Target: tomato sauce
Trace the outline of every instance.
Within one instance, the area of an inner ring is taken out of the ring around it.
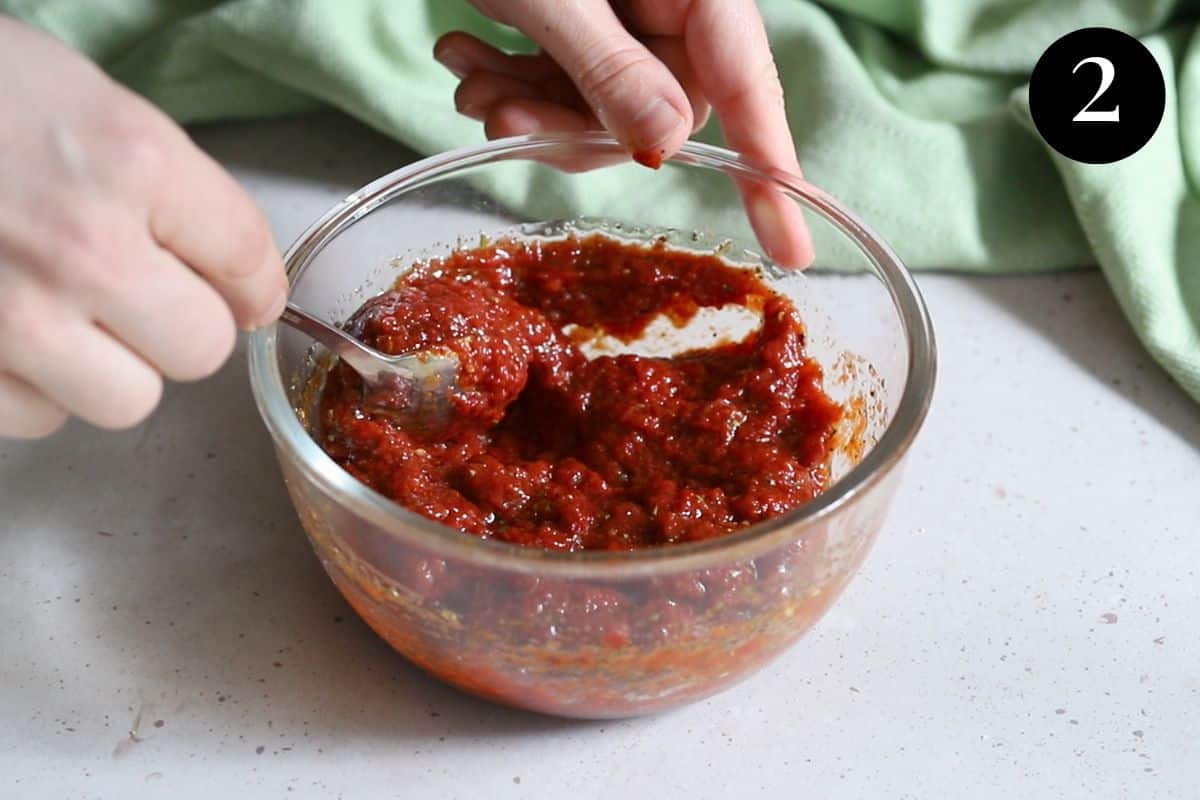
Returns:
[[[347,323],[352,334],[387,354],[441,346],[456,352],[460,362],[452,423],[442,431],[413,431],[364,408],[358,376],[342,364],[330,371],[321,400],[322,445],[336,461],[366,484],[420,514],[477,536],[554,550],[627,550],[709,539],[784,513],[819,494],[827,482],[832,437],[842,409],[823,393],[821,367],[805,355],[805,331],[793,305],[751,271],[732,267],[717,257],[654,245],[646,248],[596,235],[552,241],[502,241],[415,266],[393,289],[367,302]],[[624,354],[586,358],[578,342],[601,333],[632,343],[662,314],[681,327],[703,308],[739,305],[759,312],[762,324],[744,339],[664,358]]]

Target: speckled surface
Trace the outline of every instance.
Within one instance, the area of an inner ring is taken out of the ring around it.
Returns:
[[[707,702],[662,716],[614,723],[571,723],[498,708],[460,695],[409,667],[359,623],[326,579],[296,523],[251,399],[241,355],[209,382],[169,390],[162,410],[144,428],[116,436],[74,425],[44,443],[0,445],[0,798],[249,797],[612,797],[636,789],[668,796],[858,797],[1200,798],[1200,411],[1141,352],[1097,274],[1010,278],[921,277],[939,331],[942,379],[929,422],[913,453],[891,520],[857,581],[812,634],[760,676]],[[337,118],[203,129],[197,136],[264,203],[282,243],[348,191],[407,157],[394,145]]]

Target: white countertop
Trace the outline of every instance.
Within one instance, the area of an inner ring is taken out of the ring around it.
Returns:
[[[281,484],[270,443],[251,401],[242,354],[206,383],[169,389],[162,409],[141,429],[114,436],[73,424],[48,442],[0,445],[0,798],[251,797],[621,797],[760,797],[1200,798],[1200,411],[1140,349],[1097,273],[1014,278],[920,277],[940,337],[940,382],[931,415],[910,459],[893,513],[864,569],[829,615],[789,653],[748,682],[708,701],[657,717],[602,723],[562,721],[496,707],[446,688],[408,665],[360,623],[333,588],[307,545]],[[328,117],[203,129],[196,135],[261,201],[283,243],[350,190],[407,159],[403,149],[342,119]]]

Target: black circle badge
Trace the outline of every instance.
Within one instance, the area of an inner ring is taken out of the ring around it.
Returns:
[[[1148,142],[1160,124],[1165,109],[1165,84],[1161,70],[1150,51],[1134,37],[1110,28],[1087,28],[1074,31],[1055,41],[1041,56],[1032,73],[1029,89],[1031,115],[1038,131],[1048,144],[1068,159],[1092,164],[1113,163],[1134,154]]]

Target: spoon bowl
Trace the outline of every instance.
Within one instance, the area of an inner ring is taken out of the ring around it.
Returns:
[[[323,345],[358,374],[362,378],[364,405],[369,411],[391,417],[405,426],[425,429],[445,426],[449,419],[451,410],[450,398],[457,389],[458,359],[453,352],[440,350],[420,351],[397,355],[385,354],[359,341],[340,328],[328,323],[289,303],[281,315],[281,321],[309,336]]]

